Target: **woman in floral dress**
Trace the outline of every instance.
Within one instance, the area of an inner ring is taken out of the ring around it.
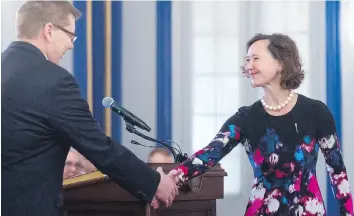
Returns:
[[[324,155],[334,194],[340,205],[340,215],[353,215],[353,203],[348,181],[346,169],[342,158],[339,141],[336,132],[334,118],[325,104],[296,93],[292,91],[298,88],[304,77],[301,62],[296,44],[288,36],[279,34],[266,35],[258,34],[249,41],[247,45],[248,51],[243,71],[246,76],[250,78],[253,87],[261,87],[264,91],[263,98],[251,105],[242,107],[224,123],[219,132],[207,146],[195,153],[175,169],[183,172],[179,177],[181,184],[205,172],[215,165],[235,147],[241,143],[244,147],[254,171],[254,182],[252,187],[248,204],[245,211],[245,216],[264,215],[291,215],[322,216],[326,214],[323,198],[321,194],[316,175],[316,165],[319,148]],[[154,200],[153,205],[158,205]]]

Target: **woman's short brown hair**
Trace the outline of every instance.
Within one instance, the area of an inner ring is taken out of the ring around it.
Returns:
[[[251,45],[257,41],[262,40],[266,40],[269,42],[268,49],[272,56],[282,64],[283,70],[281,73],[280,82],[282,88],[287,89],[297,89],[303,81],[304,77],[304,71],[302,68],[302,64],[296,44],[289,36],[282,34],[273,34],[269,35],[263,34],[257,34],[247,42],[247,51]],[[247,73],[243,67],[243,73],[247,75]]]

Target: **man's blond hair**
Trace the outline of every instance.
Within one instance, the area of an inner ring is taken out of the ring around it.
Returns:
[[[69,15],[72,15],[76,20],[81,17],[81,12],[73,6],[71,2],[67,1],[34,1],[30,0],[24,3],[17,13],[16,24],[17,37],[22,38],[33,39],[38,35],[39,31],[45,24],[50,23],[64,27],[69,24]]]

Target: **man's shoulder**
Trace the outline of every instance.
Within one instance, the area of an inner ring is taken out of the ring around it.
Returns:
[[[76,81],[76,80],[73,75],[64,68],[59,65],[56,64],[49,61],[45,61],[39,68],[40,72],[40,74],[43,74],[50,83],[50,86],[48,87],[52,87],[56,88],[59,85],[63,85],[63,83],[67,84],[68,83],[73,83],[77,84]]]
[[[56,64],[49,61],[44,61],[41,66],[40,69],[41,70],[45,73],[47,73],[55,77],[60,77],[71,76],[73,75],[64,68],[59,65]]]

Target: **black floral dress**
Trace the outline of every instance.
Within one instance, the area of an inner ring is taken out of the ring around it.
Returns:
[[[254,180],[245,214],[246,216],[261,215],[291,215],[322,216],[327,214],[316,176],[316,165],[319,148],[324,155],[334,194],[340,204],[340,215],[353,215],[353,203],[346,171],[343,161],[333,117],[326,105],[319,101],[311,99],[299,94],[296,104],[290,112],[282,116],[271,116],[264,109],[259,100],[251,106],[240,108],[238,112],[227,120],[210,144],[197,152],[175,169],[183,170],[180,179],[184,182],[205,172],[216,164],[234,148],[240,144],[244,146],[254,173]]]

